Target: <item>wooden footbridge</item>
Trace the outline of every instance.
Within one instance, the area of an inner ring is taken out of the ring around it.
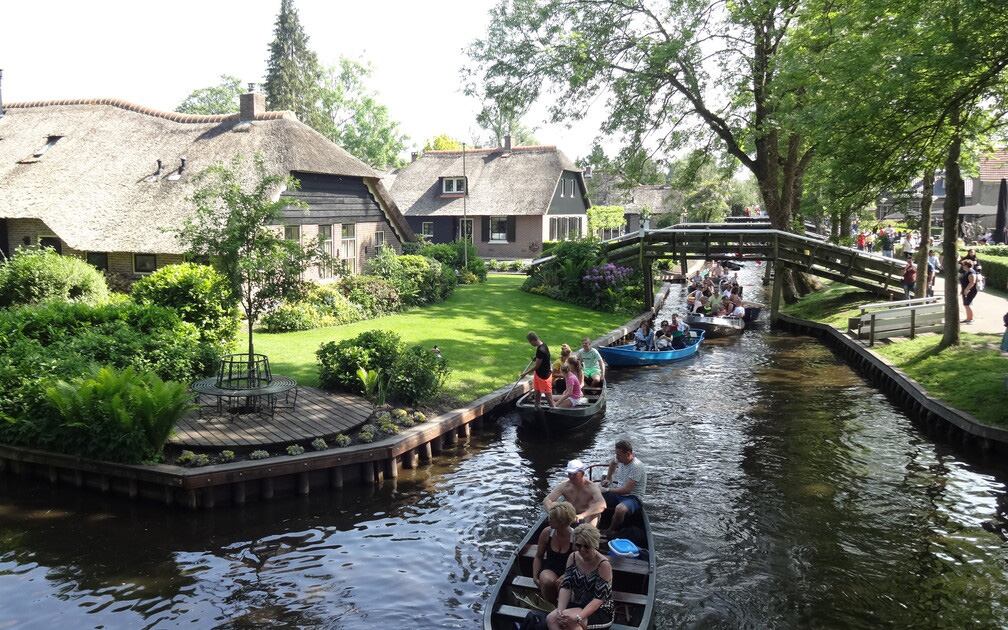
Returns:
[[[772,318],[776,319],[780,304],[781,290],[781,270],[788,268],[861,288],[887,298],[901,289],[903,262],[829,243],[820,235],[801,235],[774,229],[766,222],[753,222],[745,224],[683,224],[661,229],[647,230],[604,241],[601,247],[609,261],[614,263],[636,261],[645,273],[644,299],[646,308],[652,306],[654,300],[653,271],[655,263],[661,259],[671,259],[685,275],[689,260],[727,259],[768,262],[766,282],[773,280],[771,307]]]

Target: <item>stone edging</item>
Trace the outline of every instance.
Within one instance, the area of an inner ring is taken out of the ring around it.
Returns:
[[[1008,430],[988,425],[969,414],[954,408],[935,398],[918,383],[883,357],[829,325],[806,320],[780,313],[776,325],[784,329],[814,336],[842,354],[844,358],[899,404],[910,419],[932,435],[966,447],[976,447],[986,454],[994,452],[1008,453]]]

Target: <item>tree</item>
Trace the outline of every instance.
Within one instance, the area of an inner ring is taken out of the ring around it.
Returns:
[[[240,107],[239,96],[242,92],[241,83],[239,79],[230,75],[222,74],[218,85],[195,90],[174,110],[181,113],[205,115],[228,114],[239,112]]]
[[[440,134],[429,140],[426,143],[423,150],[425,152],[431,151],[452,150],[462,150],[462,143],[446,134]]]
[[[323,75],[317,56],[308,46],[308,37],[300,23],[297,11],[293,5],[293,0],[282,0],[280,10],[275,23],[274,38],[269,47],[270,51],[264,88],[268,107],[272,110],[289,110],[294,112],[301,121],[318,130],[323,128],[325,119],[319,104],[320,99],[319,88]]]
[[[261,156],[256,154],[251,170],[242,157],[237,155],[227,166],[219,164],[207,168],[197,176],[197,182],[203,185],[190,198],[196,209],[195,216],[187,221],[178,233],[178,239],[193,255],[207,257],[224,276],[245,313],[249,328],[248,353],[253,354],[253,327],[263,313],[274,308],[301,285],[301,276],[311,265],[325,262],[320,242],[304,247],[297,241],[284,239],[277,225],[282,222],[284,208],[307,207],[302,201],[274,196],[285,190],[296,190],[300,183],[292,177],[268,173]]]
[[[356,157],[378,169],[384,169],[405,165],[400,155],[404,150],[407,137],[399,131],[399,123],[391,120],[387,107],[378,103],[373,92],[366,90],[365,80],[372,75],[371,65],[340,56],[339,66],[329,68],[322,76],[319,92],[324,122],[318,130]]]

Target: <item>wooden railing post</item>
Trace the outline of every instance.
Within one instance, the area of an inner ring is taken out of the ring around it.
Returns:
[[[870,318],[869,344],[870,347],[874,346],[875,340],[875,333],[876,315],[873,311]]]
[[[774,271],[771,304],[771,324],[775,323],[779,316],[779,312],[782,293],[782,278],[784,266],[783,262],[776,260],[774,262]]]
[[[916,308],[914,307],[910,312],[910,340],[915,338],[916,314]]]

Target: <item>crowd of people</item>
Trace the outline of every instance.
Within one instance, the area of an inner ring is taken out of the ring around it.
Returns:
[[[551,360],[551,353],[547,344],[541,340],[534,331],[527,334],[527,341],[536,349],[534,358],[518,378],[532,374],[534,403],[537,409],[541,407],[543,399],[549,407],[572,407],[589,403],[584,393],[584,387],[600,387],[605,378],[605,364],[598,350],[591,346],[591,338],[583,338],[579,349],[574,352],[568,344],[562,344],[560,358],[555,361]]]
[[[557,606],[545,619],[550,630],[569,630],[610,627],[615,619],[612,595],[613,570],[608,557],[599,550],[603,537],[607,540],[621,537],[624,524],[643,507],[641,497],[646,493],[647,467],[634,455],[632,443],[624,439],[615,443],[613,459],[609,463],[606,477],[596,484],[588,476],[588,466],[578,459],[570,461],[565,469],[566,479],[553,488],[542,503],[548,515],[548,525],[539,535],[532,569],[533,579],[543,599]],[[607,509],[613,512],[605,531],[598,530],[600,518]]]
[[[687,290],[686,307],[689,313],[705,316],[743,316],[745,312],[741,296],[743,288],[739,282],[738,273],[733,273],[716,261],[712,261],[709,267],[705,267],[699,270],[690,278]]]

